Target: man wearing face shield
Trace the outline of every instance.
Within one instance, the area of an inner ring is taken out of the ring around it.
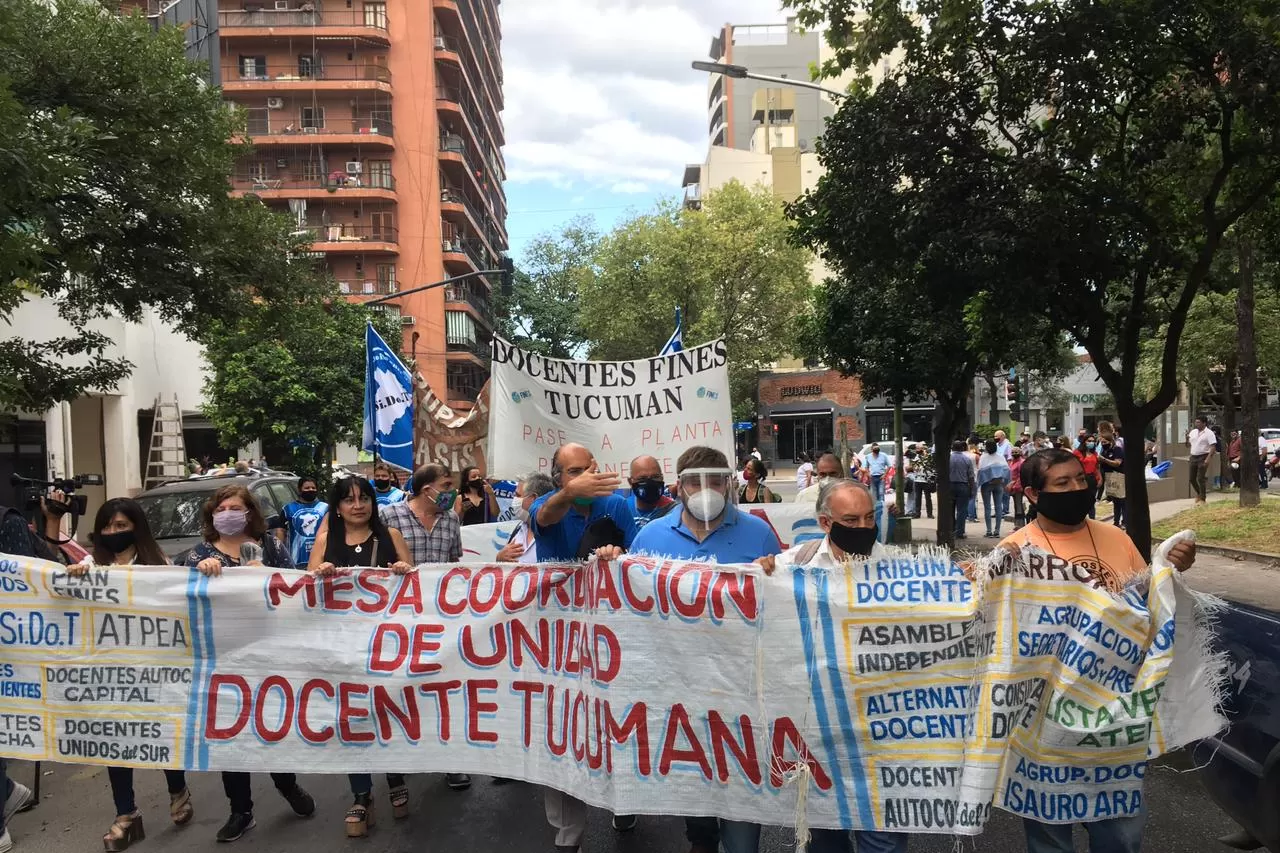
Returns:
[[[629,467],[629,484],[631,488],[631,496],[626,500],[634,518],[638,530],[653,520],[663,517],[677,505],[675,500],[665,494],[665,485],[659,461],[654,456],[642,455],[632,460]]]
[[[735,472],[722,452],[711,447],[691,447],[682,454],[677,463],[677,479],[681,507],[646,525],[636,536],[632,552],[678,559],[732,563],[748,563],[778,554],[781,549],[776,536],[768,523],[746,512],[740,512],[734,504],[737,492]],[[716,819],[712,817],[686,817],[686,830],[692,853],[715,853],[722,842],[725,853],[756,853],[759,848],[760,825],[751,823]]]

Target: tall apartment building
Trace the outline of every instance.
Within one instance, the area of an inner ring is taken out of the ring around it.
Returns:
[[[216,4],[217,78],[227,99],[244,108],[253,154],[239,163],[231,182],[234,194],[252,196],[294,217],[350,301],[366,301],[467,272],[498,268],[507,246],[501,54],[497,0],[204,0]],[[496,275],[402,297],[385,305],[402,320],[404,352],[416,357],[428,381],[463,407],[472,402],[488,375],[488,349],[493,330],[491,299]]]

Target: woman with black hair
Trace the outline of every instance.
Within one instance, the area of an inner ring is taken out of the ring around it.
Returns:
[[[765,485],[766,469],[763,462],[754,458],[749,458],[743,469],[743,484],[739,493],[739,503],[748,504],[759,504],[775,502],[773,492]]]
[[[94,519],[91,556],[92,564],[88,561],[71,566],[67,573],[73,577],[82,577],[89,572],[93,564],[104,566],[167,566],[169,561],[156,543],[142,507],[130,498],[116,498],[107,501],[100,507]],[[107,771],[117,816],[103,838],[104,850],[110,853],[127,850],[134,841],[141,841],[145,837],[141,813],[137,808],[133,786],[134,769],[126,767],[109,767]],[[193,818],[193,806],[183,770],[164,770],[170,798],[170,818],[179,826],[187,824]]]
[[[460,488],[455,505],[455,510],[463,526],[490,523],[497,520],[500,510],[494,490],[484,477],[481,467],[476,466],[464,467]]]
[[[386,526],[379,516],[375,488],[361,476],[336,480],[330,491],[327,523],[318,533],[308,567],[311,573],[321,576],[331,576],[341,568],[354,567],[384,568],[403,575],[412,570],[408,545],[400,531]],[[353,838],[366,837],[374,822],[372,795],[373,781],[370,773],[347,774],[354,801],[345,818],[346,835]],[[409,791],[401,774],[387,774],[392,812],[397,820],[408,816]]]

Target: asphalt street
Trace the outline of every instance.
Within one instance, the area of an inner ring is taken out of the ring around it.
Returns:
[[[234,845],[218,845],[213,838],[228,809],[217,773],[192,774],[189,778],[197,811],[193,822],[182,829],[170,825],[163,776],[158,772],[139,772],[135,782],[139,807],[144,813],[147,838],[132,849],[157,852],[246,850],[309,853],[319,850],[370,853],[469,853],[553,851],[553,834],[545,822],[539,789],[521,782],[498,786],[480,776],[468,792],[450,792],[440,775],[410,776],[412,814],[403,821],[392,821],[386,802],[385,781],[377,780],[379,820],[369,838],[350,840],[343,833],[343,815],[351,799],[343,776],[304,776],[301,783],[317,797],[317,815],[305,820],[294,817],[264,774],[253,779],[258,826]],[[101,836],[114,817],[105,768],[43,764],[40,806],[11,820],[15,853],[85,853],[101,850]],[[1146,786],[1150,815],[1143,849],[1156,853],[1208,853],[1225,849],[1215,839],[1234,829],[1234,824],[1211,802],[1194,773],[1178,755],[1151,769]],[[636,853],[640,851],[685,851],[683,822],[672,817],[642,817],[636,831],[624,835],[613,832],[607,813],[593,810],[582,853]],[[1020,823],[1010,815],[996,812],[982,837],[962,840],[961,850],[989,853],[1021,853],[1024,849]],[[913,853],[953,853],[957,839],[949,836],[921,836],[911,845]],[[794,834],[775,828],[766,830],[761,850],[774,853],[794,850]],[[13,761],[10,769],[16,779],[30,785],[35,772],[32,764]],[[1077,851],[1086,850],[1084,833],[1076,830]]]

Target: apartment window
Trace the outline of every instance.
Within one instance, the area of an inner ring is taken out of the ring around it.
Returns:
[[[267,78],[267,64],[265,55],[251,56],[240,55],[240,75],[242,79],[250,79],[254,80]]]
[[[376,267],[377,283],[379,292],[389,294],[396,293],[396,272],[394,264],[378,264]]]
[[[394,213],[388,211],[370,213],[371,239],[376,240],[394,240]]]
[[[303,128],[325,128],[325,112],[323,107],[316,107],[303,107],[301,111],[301,124]]]
[[[266,179],[268,174],[268,165],[266,161],[253,161],[248,164],[248,177],[253,180],[261,181]]]
[[[391,161],[387,160],[371,160],[367,162],[368,185],[371,187],[388,189],[392,188]]]
[[[308,160],[302,164],[302,176],[304,180],[311,181],[321,181],[325,179],[324,163],[320,160]]]
[[[305,79],[310,79],[314,77],[319,77],[321,65],[319,57],[303,54],[298,57],[298,76]]]
[[[477,343],[476,329],[474,320],[469,314],[459,311],[446,311],[446,322],[447,344],[453,346],[474,347]]]
[[[375,27],[384,30],[388,28],[387,19],[387,10],[385,2],[366,2],[363,6],[364,25],[370,27]]]
[[[444,251],[450,252],[455,251],[460,251],[460,241],[456,227],[453,223],[442,220],[441,224],[442,240]]]

